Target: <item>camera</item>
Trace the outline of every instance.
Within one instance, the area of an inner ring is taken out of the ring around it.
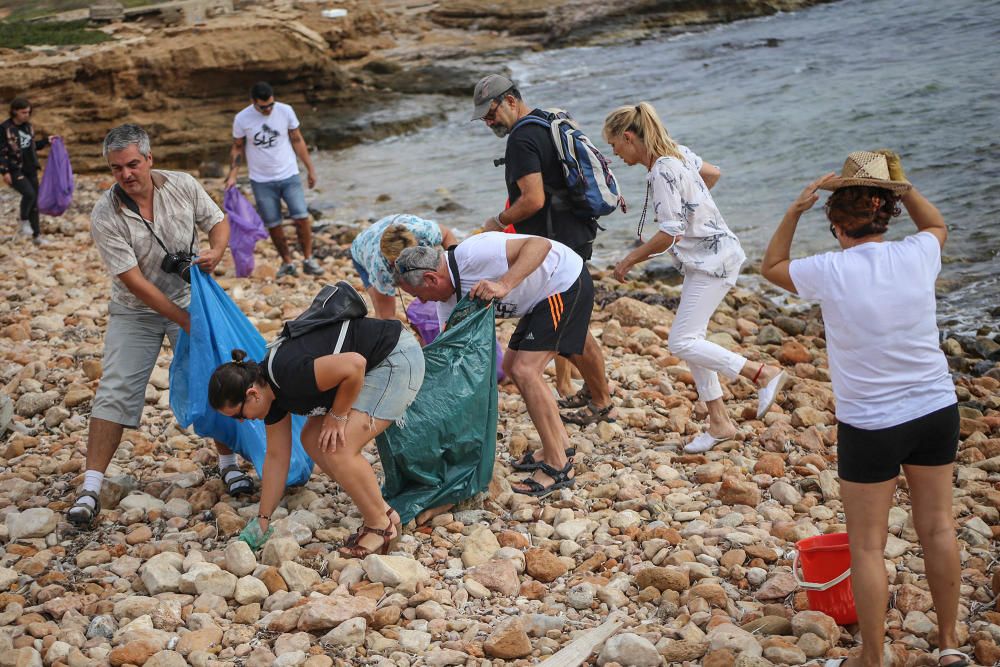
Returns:
[[[191,279],[190,274],[192,262],[194,255],[190,253],[181,251],[166,254],[161,263],[161,269],[165,272],[179,275],[185,282],[190,283]]]

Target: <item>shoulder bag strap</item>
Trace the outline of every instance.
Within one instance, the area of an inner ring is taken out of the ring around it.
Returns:
[[[461,279],[455,255],[455,249],[458,247],[454,245],[447,249],[448,261],[454,278],[457,298],[460,300],[462,296],[461,291]]]

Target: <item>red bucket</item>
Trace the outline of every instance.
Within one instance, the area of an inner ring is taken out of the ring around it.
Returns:
[[[851,582],[850,554],[847,533],[835,533],[811,537],[801,540],[796,544],[797,550],[793,563],[793,572],[798,585],[806,590],[810,609],[823,612],[835,619],[841,625],[857,623],[857,616]],[[800,561],[802,573],[800,577],[799,565]]]

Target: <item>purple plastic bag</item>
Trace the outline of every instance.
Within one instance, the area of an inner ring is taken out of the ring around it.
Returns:
[[[224,210],[229,216],[230,228],[230,239],[229,243],[235,263],[237,277],[246,277],[252,273],[255,265],[253,252],[257,241],[268,238],[268,234],[260,217],[255,209],[243,195],[238,188],[234,186],[225,191],[223,206]]]
[[[431,343],[440,333],[436,304],[432,302],[424,302],[419,299],[414,299],[406,309],[407,318],[420,335],[424,345]],[[496,345],[496,355],[497,381],[503,380],[505,376],[502,370],[503,351],[497,340]]]
[[[38,197],[38,208],[41,213],[52,216],[60,216],[67,210],[72,201],[75,184],[69,157],[62,138],[58,137],[52,140],[50,152],[39,188]]]

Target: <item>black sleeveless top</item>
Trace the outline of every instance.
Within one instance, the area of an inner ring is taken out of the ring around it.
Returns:
[[[333,353],[344,324],[340,322],[282,342],[276,350],[272,350],[262,363],[264,374],[275,395],[275,400],[264,420],[266,424],[273,424],[282,420],[288,413],[311,416],[324,415],[330,409],[336,395],[336,388],[320,392],[317,386],[314,369],[314,360]],[[392,351],[398,342],[402,326],[400,320],[382,320],[368,317],[351,320],[340,353],[355,352],[366,358],[366,373],[381,363]]]

